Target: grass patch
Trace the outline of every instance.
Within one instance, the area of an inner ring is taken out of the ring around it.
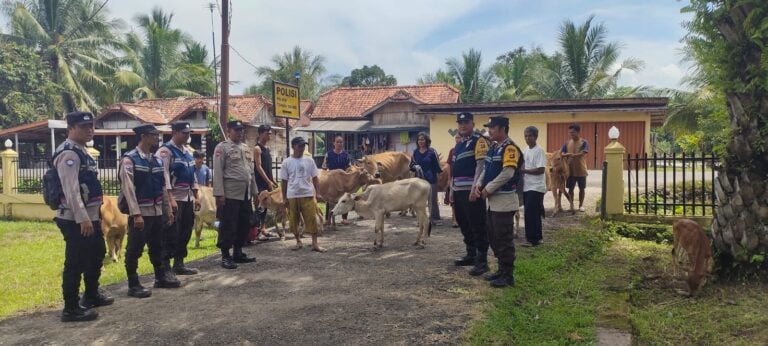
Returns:
[[[53,222],[45,222],[0,221],[0,268],[4,268],[0,274],[0,320],[18,312],[58,307],[62,306],[61,287],[61,279],[64,257],[64,243],[62,235]],[[205,257],[218,251],[215,245],[216,231],[206,229],[203,233],[204,238],[199,249],[194,248],[192,243],[189,248],[188,261]],[[103,268],[100,283],[106,285],[126,280],[123,258],[119,262],[113,263],[109,259]],[[143,274],[151,273],[153,270],[146,252],[139,261],[138,273]],[[124,249],[127,237],[123,244]]]
[[[485,317],[474,324],[469,331],[469,343],[476,345],[494,344],[498,345],[517,344],[535,345],[548,344],[566,344],[579,342],[596,343],[596,320],[604,295],[601,285],[608,272],[598,264],[603,256],[604,248],[607,243],[604,234],[590,229],[562,229],[550,235],[545,245],[534,249],[520,248],[515,271],[516,287],[497,291],[489,291],[489,306],[484,310]]]
[[[765,327],[768,322],[768,285],[760,283],[718,282],[708,284],[695,298],[688,298],[675,293],[676,289],[684,289],[685,283],[673,276],[670,251],[672,246],[645,241],[635,241],[628,239],[617,239],[609,251],[609,256],[616,258],[623,257],[629,263],[632,276],[632,287],[629,298],[630,304],[630,318],[633,329],[634,342],[638,344],[699,345],[745,345],[768,344],[768,331]]]

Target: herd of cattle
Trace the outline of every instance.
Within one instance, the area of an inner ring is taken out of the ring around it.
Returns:
[[[431,186],[421,179],[415,178],[409,168],[410,156],[402,152],[385,152],[365,156],[347,170],[321,170],[319,177],[319,194],[328,205],[335,206],[330,216],[344,214],[354,210],[359,216],[375,220],[374,230],[376,234],[374,245],[380,248],[383,244],[383,219],[392,212],[399,211],[403,213],[409,211],[417,217],[419,233],[415,246],[424,246],[431,229],[427,211]],[[102,206],[102,226],[111,260],[117,261],[127,229],[127,216],[119,212],[115,197],[106,197]],[[195,212],[195,248],[200,246],[201,234],[204,226],[213,226],[216,218],[216,206],[212,188],[201,185],[199,192],[201,208]],[[552,168],[546,169],[547,186],[551,188],[556,201],[555,213],[561,210],[558,196],[564,195],[572,202],[565,189],[565,182],[568,176],[568,165],[556,154],[548,154],[548,163]],[[287,216],[283,206],[282,193],[277,189],[272,191],[261,191],[258,200],[259,205],[273,213],[277,231],[283,239],[285,233]],[[441,160],[440,164],[443,171],[439,174],[437,183],[439,191],[446,191],[450,183],[450,171],[446,161]],[[319,225],[324,224],[324,217],[318,208]],[[335,227],[335,217],[331,217],[332,223]],[[282,229],[276,226],[282,224]]]

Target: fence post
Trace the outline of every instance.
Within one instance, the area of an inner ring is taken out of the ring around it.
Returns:
[[[624,184],[623,175],[625,148],[622,144],[618,142],[618,136],[617,134],[605,148],[604,151],[607,164],[607,168],[606,181],[604,185],[607,189],[604,193],[605,197],[605,212],[607,216],[614,215],[620,215],[624,213]]]
[[[2,161],[3,186],[2,193],[8,195],[14,194],[17,186],[17,163],[19,155],[13,148],[12,143],[9,146],[10,140],[6,140],[6,149],[0,153],[0,158]]]

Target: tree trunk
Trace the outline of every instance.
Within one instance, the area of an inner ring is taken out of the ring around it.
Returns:
[[[764,86],[753,86],[765,80],[760,68],[764,52],[764,48],[745,32],[745,20],[751,8],[735,6],[717,21],[717,28],[725,41],[730,61],[724,68],[724,73],[731,84],[725,88],[732,135],[718,177],[714,183],[718,205],[712,227],[712,234],[715,246],[720,250],[731,255],[739,262],[752,262],[761,254],[763,259],[768,252],[768,92]]]

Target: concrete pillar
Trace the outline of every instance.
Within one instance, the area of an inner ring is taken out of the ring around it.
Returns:
[[[0,152],[0,160],[2,160],[2,180],[3,184],[2,189],[2,193],[8,195],[16,194],[15,190],[17,186],[17,167],[18,153],[12,149],[12,146],[8,146],[4,151]]]
[[[607,170],[605,188],[605,201],[606,215],[620,215],[624,213],[624,197],[623,162],[625,155],[625,148],[617,139],[613,139],[608,146],[605,147],[604,151],[607,164]]]

